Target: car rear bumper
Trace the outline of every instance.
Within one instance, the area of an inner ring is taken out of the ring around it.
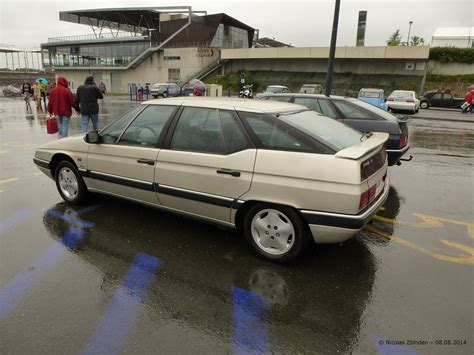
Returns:
[[[402,110],[411,111],[415,111],[416,107],[416,103],[399,102],[395,102],[391,101],[389,102],[387,102],[389,108],[396,110]]]
[[[388,149],[386,150],[388,157],[388,165],[391,166],[395,165],[405,153],[409,150],[410,146],[410,144],[406,144],[403,148],[398,150]]]
[[[314,239],[315,243],[339,243],[351,238],[361,230],[373,217],[388,198],[389,190],[389,181],[387,177],[385,181],[384,191],[372,202],[369,208],[357,215],[352,215],[324,212],[305,210],[300,211],[304,219],[308,224]]]

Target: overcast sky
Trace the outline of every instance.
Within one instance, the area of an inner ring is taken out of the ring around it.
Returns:
[[[238,1],[232,0],[211,1],[205,0],[162,1],[156,0],[115,1],[105,0],[90,1],[68,0],[52,1],[0,0],[0,44],[14,45],[20,49],[32,49],[47,41],[48,37],[52,37],[93,33],[88,26],[71,24],[59,21],[59,11],[102,8],[153,6],[190,5],[195,10],[206,10],[210,14],[223,12],[251,26],[260,30],[260,37],[268,37],[300,47],[317,46],[329,46],[335,0],[242,0]],[[400,29],[404,41],[408,32],[408,21],[413,21],[411,34],[421,36],[429,43],[436,27],[474,26],[474,0],[341,0],[340,19],[337,46],[355,45],[358,10],[368,10],[366,37],[366,46],[385,45],[387,39],[396,29]]]

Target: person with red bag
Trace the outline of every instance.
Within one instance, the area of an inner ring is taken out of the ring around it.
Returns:
[[[73,107],[77,113],[79,113],[79,109],[76,104],[76,99],[74,95],[68,87],[68,81],[63,77],[59,77],[57,80],[57,86],[51,90],[50,96],[48,104],[48,112],[52,115],[57,116],[58,124],[59,138],[63,138],[68,136],[69,123],[72,112]]]

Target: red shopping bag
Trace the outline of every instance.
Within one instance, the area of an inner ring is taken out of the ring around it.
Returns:
[[[55,117],[50,117],[46,119],[47,133],[50,134],[54,134],[58,132],[58,127],[57,118]]]

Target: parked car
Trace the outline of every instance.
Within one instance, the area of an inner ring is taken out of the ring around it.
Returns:
[[[415,91],[394,90],[387,98],[388,109],[392,111],[408,111],[414,114],[418,112],[420,107],[420,100],[416,96]]]
[[[158,98],[160,95],[164,98],[168,97],[172,97],[179,96],[180,92],[180,87],[175,83],[158,83],[151,86],[150,93],[153,98]]]
[[[298,256],[312,240],[321,243],[339,243],[355,235],[376,213],[388,196],[387,161],[384,145],[388,138],[386,133],[363,134],[341,123],[298,105],[263,101],[220,98],[216,99],[186,97],[166,100],[154,100],[145,102],[101,130],[50,142],[37,148],[33,161],[43,173],[55,180],[59,193],[66,202],[81,203],[89,192],[99,192],[139,202],[173,212],[239,229],[258,253],[269,260],[288,261]]]
[[[321,85],[315,84],[305,84],[301,86],[300,93],[313,94],[320,94],[323,92],[323,88]]]
[[[384,90],[380,89],[369,89],[363,88],[359,91],[358,98],[360,100],[366,102],[380,108],[385,110],[386,112],[388,109],[388,105],[385,100]]]
[[[2,91],[4,96],[14,97],[18,97],[22,95],[21,92],[21,90],[11,85],[8,86],[3,88]]]
[[[288,93],[291,91],[287,88],[289,87],[278,85],[271,85],[266,88],[265,92],[257,94],[256,97],[257,98],[264,97],[262,96],[278,93]]]
[[[323,95],[295,94],[277,94],[265,96],[261,99],[268,100],[288,102],[303,105],[310,109],[332,118],[336,119],[362,132],[384,132],[389,134],[389,139],[386,144],[389,166],[400,165],[400,160],[404,154],[406,154],[410,147],[408,139],[409,135],[408,124],[409,119],[396,117],[390,113],[365,102],[352,98],[333,96],[327,97]]]
[[[455,98],[449,90],[435,90],[433,91],[429,91],[425,93],[420,99],[420,107],[423,109],[427,109],[430,107],[457,108],[461,108],[460,107],[464,102],[464,98]]]

